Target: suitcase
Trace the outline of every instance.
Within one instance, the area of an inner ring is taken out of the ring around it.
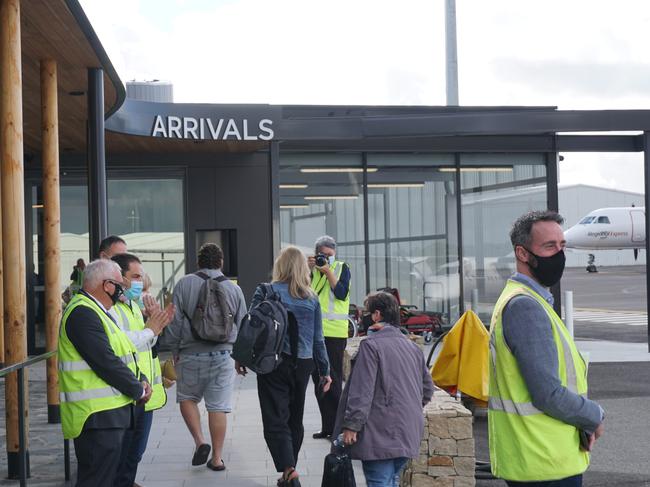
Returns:
[[[331,453],[326,456],[324,462],[323,476],[322,480],[321,487],[356,487],[355,478],[351,459],[344,450],[343,452]]]

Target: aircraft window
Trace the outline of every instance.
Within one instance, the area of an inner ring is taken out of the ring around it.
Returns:
[[[608,217],[606,216],[602,216],[598,217],[597,223],[611,224],[610,223],[610,221]]]
[[[582,218],[584,219],[580,221],[579,224],[589,224],[593,222],[593,220],[597,217],[591,216],[587,216],[589,217]]]

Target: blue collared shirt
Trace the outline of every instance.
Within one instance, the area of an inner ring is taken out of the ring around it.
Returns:
[[[554,303],[554,298],[549,289],[543,286],[539,283],[530,277],[518,272],[517,272],[510,278],[513,280],[521,283],[526,285],[532,289],[551,305],[555,304]]]

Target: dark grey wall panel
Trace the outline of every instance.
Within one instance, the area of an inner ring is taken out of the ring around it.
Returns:
[[[270,192],[270,174],[267,154],[258,153],[241,155],[225,155],[223,160],[210,162],[195,163],[188,167],[188,200],[187,216],[188,246],[186,253],[188,260],[188,271],[194,271],[196,267],[196,249],[195,236],[197,230],[212,230],[235,229],[237,233],[238,279],[248,303],[257,284],[268,279],[272,264],[268,249],[272,247],[271,222],[269,218]]]

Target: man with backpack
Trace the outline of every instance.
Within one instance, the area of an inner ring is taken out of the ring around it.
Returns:
[[[217,471],[225,470],[222,454],[227,422],[226,416],[231,410],[231,401],[235,374],[234,363],[230,356],[237,334],[239,324],[247,311],[242,289],[224,276],[221,270],[224,258],[222,249],[214,243],[206,243],[200,249],[198,255],[198,272],[182,277],[174,287],[173,300],[176,310],[174,318],[159,340],[162,347],[171,348],[176,358],[177,390],[177,401],[180,405],[181,413],[196,446],[192,459],[192,465],[207,464],[208,468]],[[204,398],[208,413],[212,452],[210,457],[211,446],[206,442],[202,432],[198,403]]]

